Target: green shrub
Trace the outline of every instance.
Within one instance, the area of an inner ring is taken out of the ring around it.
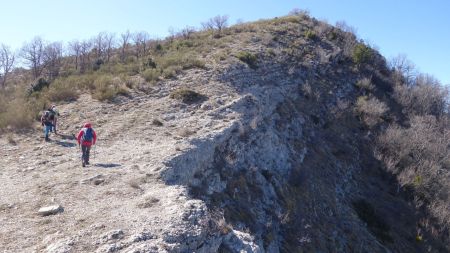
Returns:
[[[100,68],[104,63],[103,59],[98,59],[94,62],[93,66],[93,70],[96,71],[100,69]]]
[[[99,87],[93,94],[93,98],[97,99],[101,101],[109,101],[113,99],[116,95],[115,89],[111,87],[107,86],[102,86],[104,87]]]
[[[144,67],[149,68],[155,69],[157,66],[156,62],[151,58],[148,58],[146,62],[144,62]]]
[[[94,80],[95,80],[97,75],[91,74],[86,74],[82,75],[76,75],[70,76],[66,79],[64,79],[64,82],[68,83],[66,84],[75,87],[82,90],[92,90],[95,88],[94,84]]]
[[[121,79],[116,77],[116,78],[113,77],[109,75],[104,75],[106,76],[101,76],[97,78],[94,82],[95,89],[93,94],[91,95],[95,98],[101,101],[109,101],[111,100],[118,95],[127,95],[129,92],[125,85],[123,84]]]
[[[195,57],[191,57],[189,56],[185,58],[184,58],[182,62],[182,69],[186,70],[187,69],[198,68],[202,69],[205,68],[205,63],[204,61],[199,59]]]
[[[72,83],[71,81],[65,81],[68,79],[56,79],[51,85],[48,91],[47,95],[50,101],[72,101],[77,99],[78,97],[77,86]]]
[[[311,30],[306,30],[304,34],[307,39],[313,40],[317,39],[317,36],[315,32]]]
[[[239,52],[236,56],[238,59],[247,64],[250,68],[255,69],[257,68],[257,56],[249,52]]]
[[[371,48],[363,44],[357,44],[353,50],[353,56],[352,56],[354,63],[358,65],[359,66],[366,63],[369,63],[373,56],[373,52]]]
[[[147,69],[140,75],[148,82],[152,82],[150,83],[156,82],[161,74],[161,71],[158,69]]]
[[[178,50],[183,47],[189,48],[194,47],[194,42],[190,40],[179,40],[181,41],[176,41],[174,44],[175,48]]]
[[[163,70],[162,76],[167,79],[174,78],[181,70],[182,69],[178,66],[169,66],[169,67]]]
[[[184,103],[194,103],[202,100],[206,97],[194,91],[187,89],[181,88],[183,89],[178,89],[170,93],[170,98],[179,100],[183,102]]]
[[[43,78],[39,78],[32,84],[31,85],[31,92],[38,92],[42,90],[44,88],[49,86],[50,82]]]
[[[183,70],[194,68],[204,68],[205,66],[205,62],[199,59],[194,55],[193,54],[179,53],[172,53],[174,54],[166,55],[164,56],[159,58],[159,65],[163,70],[172,66],[180,66],[180,68],[185,69]]]
[[[128,75],[132,76],[135,75],[139,74],[140,72],[140,65],[136,63],[135,64],[127,65],[127,71]],[[112,73],[115,74],[117,73]]]
[[[0,130],[10,126],[13,130],[17,130],[22,129],[31,128],[33,123],[33,108],[30,108],[27,102],[22,98],[17,98],[10,102],[7,106],[6,110],[0,113]]]
[[[301,19],[300,20],[299,16],[289,15],[291,16],[286,16],[273,19],[274,20],[268,21],[270,22],[274,25],[278,25],[290,23],[300,23]]]
[[[267,49],[266,53],[270,56],[272,57],[276,56],[276,53],[272,48],[268,48],[270,49]]]
[[[116,87],[116,95],[119,95],[126,96],[130,94],[130,90],[125,84],[121,84],[117,86]]]

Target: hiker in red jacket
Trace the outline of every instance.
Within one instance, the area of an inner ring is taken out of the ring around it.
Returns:
[[[82,128],[78,134],[77,139],[79,146],[81,145],[82,155],[82,166],[84,167],[89,164],[89,158],[90,150],[92,145],[95,145],[96,141],[97,138],[96,133],[93,129],[91,123],[85,123],[83,128]]]

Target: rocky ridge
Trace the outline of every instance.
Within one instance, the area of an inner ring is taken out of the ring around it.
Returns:
[[[248,41],[234,41],[230,48],[233,53],[245,50],[259,56],[257,66],[250,66],[233,57],[217,65],[208,55],[206,68],[185,71],[175,79],[160,82],[145,93],[135,92],[129,97],[119,97],[112,104],[101,103],[84,94],[76,102],[60,105],[60,135],[51,137],[51,142],[45,144],[38,131],[12,137],[16,144],[1,137],[0,212],[0,251],[9,252],[403,252],[422,252],[424,247],[414,242],[416,219],[413,208],[392,193],[397,186],[382,170],[373,153],[370,134],[354,116],[353,103],[362,92],[354,85],[363,75],[345,55],[341,45],[325,39],[318,41],[307,40],[299,30],[275,30],[276,38],[267,43],[255,36]],[[92,122],[99,137],[98,146],[93,150],[92,165],[83,170],[79,160],[79,151],[73,136],[86,120]],[[169,94],[178,87],[192,89],[208,98],[204,101],[188,104],[170,98]],[[377,206],[374,224],[362,218],[360,199],[368,199]],[[389,75],[376,69],[369,69],[377,88],[383,90],[389,83]],[[50,205],[62,205],[63,212],[43,217],[38,214],[38,209]]]

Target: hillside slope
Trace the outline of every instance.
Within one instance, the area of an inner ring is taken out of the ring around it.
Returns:
[[[370,62],[350,56],[346,46],[359,44],[346,33],[328,26],[319,26],[313,18],[286,17],[254,24],[237,25],[231,33],[223,36],[224,44],[204,55],[205,68],[185,70],[174,78],[159,81],[145,92],[133,91],[128,97],[120,96],[110,103],[101,103],[84,93],[77,101],[60,105],[60,136],[51,136],[52,142],[44,143],[39,130],[11,137],[14,141],[1,137],[0,208],[0,251],[9,252],[426,252],[445,252],[445,242],[423,231],[424,241],[416,240],[421,212],[401,195],[396,177],[388,172],[375,154],[375,134],[390,121],[402,122],[403,112],[390,96],[394,81],[382,57],[374,51]],[[93,154],[91,167],[82,168],[79,159],[79,151],[73,136],[85,121],[91,121],[100,138]],[[384,103],[386,114],[382,117],[358,114],[357,105],[360,100],[371,101],[375,99]],[[193,90],[205,97],[191,103],[184,103],[169,96],[181,88]],[[55,215],[42,217],[37,214],[38,208],[59,203],[65,210]],[[370,94],[357,83],[368,77],[373,84]]]

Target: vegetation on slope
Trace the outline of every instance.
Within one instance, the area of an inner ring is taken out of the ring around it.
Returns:
[[[128,31],[121,35],[121,41],[114,47],[112,35],[103,33],[89,41],[75,41],[69,44],[70,55],[62,58],[62,44],[44,42],[38,37],[29,42],[22,50],[24,59],[29,58],[28,46],[40,44],[45,48],[46,61],[27,70],[16,68],[8,76],[0,93],[0,129],[23,129],[30,128],[42,109],[51,102],[76,100],[81,93],[90,93],[94,98],[104,101],[114,101],[115,96],[128,95],[135,91],[145,92],[162,81],[176,78],[181,72],[196,68],[203,69],[222,62],[234,62],[234,57],[252,69],[256,69],[260,61],[268,61],[276,55],[281,59],[296,61],[304,65],[318,63],[324,65],[332,62],[352,65],[354,72],[362,77],[355,85],[361,94],[355,101],[343,102],[337,105],[352,110],[376,142],[377,156],[387,170],[395,175],[401,187],[397,192],[416,206],[421,219],[418,231],[425,231],[434,238],[440,238],[445,242],[449,242],[450,218],[449,202],[450,184],[448,180],[450,172],[448,91],[433,78],[416,72],[412,64],[402,57],[394,59],[389,65],[377,51],[357,39],[352,28],[340,23],[334,27],[310,17],[304,12],[295,12],[291,15],[274,19],[234,25],[227,29],[225,17],[205,23],[200,31],[188,27],[172,34],[164,40],[149,40],[145,32],[131,35]],[[328,55],[316,48],[317,43],[327,43],[338,48],[342,54]],[[198,98],[197,94],[187,91],[174,91],[172,98],[190,101]],[[308,98],[317,99],[322,96],[312,84],[305,84],[302,91]],[[236,39],[247,45],[263,44],[262,51],[254,48],[236,50],[232,46]],[[369,203],[363,202],[354,202],[359,215],[364,218],[363,211],[373,213]],[[369,224],[375,219],[363,218]],[[386,236],[383,230],[380,235]]]

